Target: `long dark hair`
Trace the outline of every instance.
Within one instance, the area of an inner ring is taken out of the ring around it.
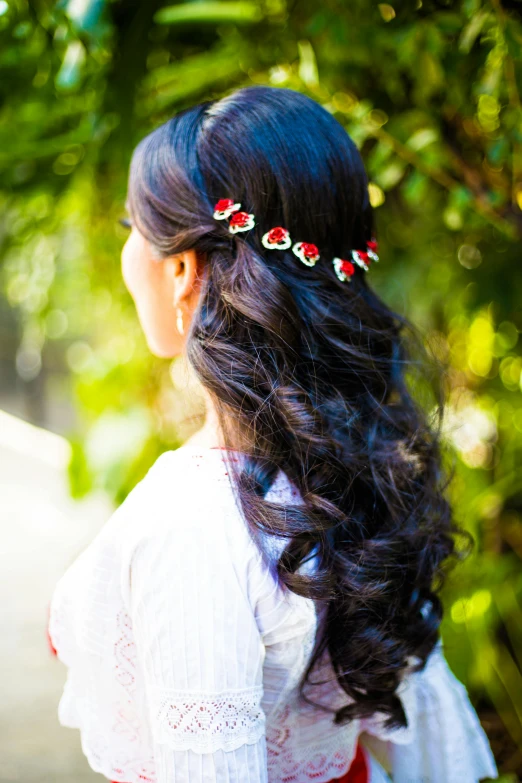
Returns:
[[[187,356],[198,377],[214,399],[227,447],[244,454],[233,480],[249,527],[262,548],[262,533],[287,539],[274,568],[281,583],[294,592],[322,603],[324,615],[312,657],[300,684],[301,695],[314,667],[326,649],[338,682],[350,699],[334,716],[337,724],[383,712],[389,727],[405,725],[406,718],[396,690],[413,655],[422,668],[438,640],[442,609],[439,593],[445,559],[456,552],[455,531],[445,493],[439,441],[439,419],[428,415],[410,393],[405,377],[411,365],[407,337],[412,331],[408,321],[391,311],[368,285],[366,273],[358,267],[351,283],[339,281],[331,262],[335,256],[348,259],[352,249],[364,248],[373,230],[365,170],[358,149],[337,120],[312,99],[290,90],[255,86],[181,112],[146,137],[134,152],[129,179],[129,202],[132,220],[162,257],[194,248],[201,262],[204,277],[201,295],[187,338]],[[287,228],[294,240],[315,243],[322,257],[313,268],[305,265],[289,250],[265,250],[260,239],[274,225]],[[231,198],[256,217],[256,228],[232,236],[226,222],[213,219],[213,206],[220,198]],[[298,488],[305,503],[281,506],[264,498],[280,468]],[[317,568],[311,573],[300,573],[301,566],[314,555]],[[436,408],[440,413],[442,400],[439,389]]]

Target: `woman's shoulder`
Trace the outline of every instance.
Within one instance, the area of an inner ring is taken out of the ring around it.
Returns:
[[[230,483],[226,459],[235,459],[223,450],[216,448],[187,444],[172,450],[167,450],[160,454],[139,483],[147,486],[147,488],[167,492],[174,490],[178,492],[183,491],[188,492],[205,482],[210,490],[221,484]]]
[[[200,515],[205,506],[211,508],[218,499],[222,502],[226,498],[230,499],[232,486],[225,458],[219,450],[197,448],[185,445],[176,449],[164,451],[154,462],[143,477],[135,486],[115,512],[116,515],[128,518],[147,509],[147,527],[151,528],[157,523],[185,514]]]
[[[240,555],[251,542],[230,477],[229,460],[236,458],[217,449],[182,446],[177,449],[163,452],[155,461],[145,475],[116,510],[106,524],[102,537],[111,539],[119,548],[124,559],[130,559],[137,547],[149,541],[171,539],[182,547],[209,535],[216,537],[221,547],[229,545]]]
[[[165,502],[174,499],[179,503],[191,500],[199,506],[219,490],[219,488],[230,484],[227,467],[219,450],[197,448],[184,445],[179,448],[162,452],[151,465],[143,477],[129,493],[117,510],[124,509],[128,510],[146,502],[151,509],[162,507]]]
[[[266,593],[273,595],[273,600],[282,601],[283,597],[274,593],[271,570],[245,518],[231,475],[231,462],[241,458],[241,454],[220,449],[185,445],[177,449],[165,451],[154,462],[145,475],[111,516],[89,548],[88,562],[111,562],[120,574],[120,584],[127,589],[130,574],[138,559],[153,562],[157,568],[169,568],[186,561],[203,562],[214,574],[233,573],[249,598],[251,604],[256,605]],[[295,489],[281,470],[266,498],[281,504],[290,498],[296,502]],[[274,539],[273,546],[266,547],[276,557],[285,539]]]

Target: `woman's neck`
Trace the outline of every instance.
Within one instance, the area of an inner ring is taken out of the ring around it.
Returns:
[[[206,410],[206,415],[205,422],[202,428],[187,439],[186,444],[191,445],[203,448],[220,448],[224,447],[223,439],[216,410],[210,397],[205,392]]]

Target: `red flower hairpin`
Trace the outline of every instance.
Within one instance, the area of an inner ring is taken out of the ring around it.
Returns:
[[[352,277],[355,272],[355,268],[353,264],[348,260],[343,259],[336,257],[332,261],[334,268],[335,272],[340,281],[343,282],[345,281],[350,282]]]
[[[229,233],[235,233],[249,230],[255,226],[255,222],[254,215],[244,212],[236,212],[232,217],[229,223]]]
[[[316,245],[305,242],[298,242],[293,244],[288,230],[280,226],[273,228],[262,236],[262,243],[265,248],[283,250],[292,247],[293,252],[302,262],[308,266],[314,266],[320,257],[319,251]]]
[[[279,250],[287,249],[291,246],[292,241],[288,230],[282,227],[275,227],[263,235],[262,240],[261,240],[264,247],[268,249],[281,249]]]
[[[214,212],[213,217],[217,220],[221,220],[229,218],[232,214],[240,210],[241,204],[235,202],[231,199],[221,199],[214,205]]]
[[[276,226],[264,234],[261,240],[263,246],[268,249],[275,250],[285,250],[291,247],[294,254],[307,266],[313,267],[321,257],[317,245],[307,242],[293,242],[287,229],[281,226]],[[339,280],[350,282],[355,272],[355,264],[366,271],[370,268],[371,262],[380,260],[377,254],[378,245],[377,241],[374,237],[366,243],[366,250],[351,250],[352,261],[336,257],[332,261],[335,272]],[[229,232],[233,234],[249,230],[256,225],[254,215],[240,210],[242,205],[231,199],[220,199],[214,206],[214,218],[218,220],[230,219],[229,224]]]
[[[317,246],[311,243],[303,242],[298,242],[293,245],[292,250],[295,255],[305,264],[312,267],[319,260],[320,256]]]
[[[221,199],[215,204],[213,216],[216,220],[223,220],[231,217],[229,224],[229,232],[233,234],[249,230],[255,226],[255,222],[254,215],[246,212],[240,211],[241,203],[236,203],[231,199]]]
[[[371,261],[380,261],[377,252],[378,244],[376,239],[372,237],[372,240],[366,242],[366,251],[358,250],[352,250],[351,255],[354,262],[360,267],[366,271],[370,268]]]

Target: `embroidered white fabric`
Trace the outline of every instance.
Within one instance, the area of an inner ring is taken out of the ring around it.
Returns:
[[[221,450],[185,446],[162,455],[59,581],[52,596],[49,632],[59,658],[67,666],[67,678],[58,711],[60,724],[80,729],[83,750],[91,767],[114,782],[135,783],[324,783],[347,773],[360,738],[372,751],[372,781],[387,779],[377,756],[397,783],[472,783],[497,774],[490,747],[464,688],[450,671],[439,646],[424,671],[407,677],[399,690],[408,720],[408,728],[386,732],[379,716],[340,727],[332,722],[333,711],[348,700],[334,676],[326,654],[313,678],[327,681],[309,688],[306,695],[326,709],[298,702],[297,687],[313,647],[319,616],[315,603],[280,588],[259,554],[237,504],[227,468],[234,456]],[[276,502],[301,502],[295,487],[281,472],[266,498]],[[275,548],[284,542],[269,540]]]
[[[158,741],[174,746],[179,749],[191,749],[201,753],[210,752],[220,749],[227,751],[234,750],[241,744],[257,742],[263,734],[264,726],[264,715],[260,707],[262,692],[262,685],[254,688],[224,692],[218,694],[199,691],[173,691],[155,688],[151,696],[151,716],[156,729]]]

